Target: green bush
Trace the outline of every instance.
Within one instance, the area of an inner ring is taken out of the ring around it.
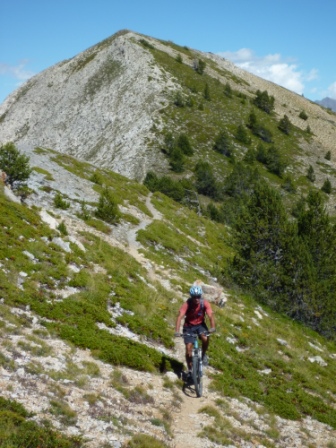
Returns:
[[[144,183],[149,190],[153,192],[158,191],[173,199],[174,201],[179,202],[183,202],[189,197],[189,193],[194,190],[192,183],[188,179],[184,179],[175,181],[171,178],[167,176],[164,176],[160,178],[153,172],[151,171],[147,173]]]
[[[138,434],[133,436],[131,440],[125,443],[122,448],[168,448],[168,445],[167,445],[163,442],[151,436],[143,434]]]
[[[90,180],[90,181],[98,185],[102,185],[103,183],[103,179],[101,174],[97,171],[96,171],[91,175]]]
[[[12,187],[14,187],[15,183],[23,183],[27,181],[32,171],[29,165],[29,157],[26,156],[20,153],[16,147],[12,142],[10,142],[5,144],[0,147],[0,169],[5,172],[7,176],[6,181]]]
[[[142,38],[139,41],[144,47],[150,49],[154,49],[155,47],[146,40]]]
[[[181,93],[182,92],[177,92],[175,96],[174,103],[175,106],[180,107],[185,107],[185,102]]]
[[[106,186],[103,190],[100,196],[97,208],[95,211],[95,216],[100,219],[110,224],[115,224],[119,222],[121,215],[119,210],[118,205],[110,190]]]
[[[53,429],[47,421],[41,422],[38,424],[32,421],[28,421],[27,418],[32,416],[23,407],[21,404],[0,397],[0,443],[1,447],[44,448],[79,448],[83,446],[83,440],[79,437],[67,437]]]
[[[299,115],[300,118],[304,120],[307,120],[308,118],[308,116],[305,111],[301,111]]]
[[[85,200],[81,201],[81,210],[79,214],[78,212],[78,216],[85,221],[89,220],[91,216],[90,211],[89,213],[88,207],[85,201],[83,201]]]
[[[70,202],[65,201],[62,196],[60,192],[57,192],[54,198],[54,205],[57,209],[58,208],[65,210],[69,208],[70,206]]]
[[[297,189],[295,185],[294,177],[289,174],[288,174],[284,177],[284,181],[282,185],[282,188],[289,193],[296,193]]]
[[[194,61],[194,68],[197,73],[201,75],[203,75],[206,65],[206,64],[203,60],[199,59]]]
[[[68,232],[65,224],[63,220],[58,226],[57,228],[60,232],[61,234],[66,236],[67,234],[68,236]]]

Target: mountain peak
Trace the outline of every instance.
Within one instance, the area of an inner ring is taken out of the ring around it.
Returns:
[[[235,128],[247,122],[257,90],[266,92],[275,99],[270,126],[277,130],[279,120],[286,115],[298,133],[310,129],[310,140],[303,139],[301,146],[315,157],[317,147],[322,158],[328,152],[335,153],[333,134],[335,124],[333,118],[316,104],[288,90],[245,71],[219,56],[180,46],[168,41],[163,41],[128,30],[122,30],[71,58],[58,63],[33,77],[10,95],[0,107],[0,143],[12,141],[21,149],[39,147],[52,149],[89,162],[99,167],[110,169],[129,178],[142,181],[150,170],[162,175],[170,172],[170,162],[164,142],[167,135],[171,134],[176,139],[180,133],[188,135],[195,150],[193,162],[209,157],[216,134],[223,129],[227,131],[241,159],[247,148],[235,140]],[[231,100],[224,92],[228,86],[234,94]],[[282,147],[285,140],[276,139],[273,143]],[[204,67],[204,72],[199,70],[199,63]],[[211,94],[205,95],[206,85]],[[302,111],[308,119],[300,118]]]
[[[336,112],[336,99],[331,98],[329,97],[325,97],[325,98],[319,101],[314,101],[318,104],[322,106],[332,110],[332,111]]]

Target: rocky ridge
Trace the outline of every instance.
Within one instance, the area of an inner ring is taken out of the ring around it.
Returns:
[[[133,179],[142,180],[151,168],[163,172],[167,167],[167,161],[161,152],[155,131],[164,128],[164,122],[160,113],[172,100],[174,93],[182,89],[176,79],[156,64],[152,55],[141,42],[145,40],[148,44],[174,57],[180,56],[185,64],[192,66],[198,57],[207,61],[206,73],[224,83],[229,81],[233,88],[250,97],[254,96],[257,90],[266,91],[276,98],[275,113],[280,119],[285,113],[296,127],[304,129],[309,125],[312,133],[313,142],[305,148],[301,162],[307,165],[305,158],[323,159],[327,151],[331,152],[331,167],[335,169],[336,151],[335,146],[336,120],[335,115],[301,96],[243,70],[218,55],[192,50],[189,56],[166,42],[125,30],[88,49],[70,60],[61,62],[33,77],[8,97],[0,107],[0,143],[12,141],[19,145],[27,144],[49,148],[72,155],[101,167],[106,167]],[[303,110],[309,116],[306,121],[298,117]]]
[[[157,155],[152,154],[147,145],[158,110],[166,104],[166,97],[163,93],[164,89],[170,90],[176,88],[170,79],[163,80],[164,75],[153,62],[151,55],[133,41],[137,36],[133,33],[122,34],[106,43],[89,49],[70,60],[59,63],[32,78],[2,104],[0,108],[1,124],[1,142],[13,141],[17,143],[52,148],[91,162],[101,167],[108,167],[131,178],[141,179],[145,176],[147,167],[155,162]],[[17,115],[18,109],[22,109],[22,113]]]

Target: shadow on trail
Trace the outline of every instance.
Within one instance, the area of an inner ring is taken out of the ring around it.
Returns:
[[[159,369],[161,373],[168,372],[166,371],[172,370],[177,376],[180,380],[182,378],[183,368],[183,363],[180,362],[173,358],[163,355],[161,359],[161,361]]]
[[[160,372],[163,373],[168,371],[172,369],[174,373],[177,377],[183,381],[182,392],[187,396],[191,398],[197,398],[197,397],[194,385],[192,381],[188,380],[187,374],[183,369],[183,363],[180,362],[170,357],[163,355],[161,361],[160,368]]]
[[[184,381],[183,385],[182,390],[185,395],[190,398],[198,398],[196,392],[194,385],[192,382]]]

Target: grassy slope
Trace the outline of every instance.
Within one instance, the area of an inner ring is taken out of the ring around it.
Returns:
[[[183,99],[193,106],[178,107],[174,105],[175,95],[171,96],[171,105],[160,112],[165,124],[164,132],[172,132],[176,137],[181,133],[187,134],[195,152],[194,156],[188,159],[186,171],[182,176],[192,176],[193,169],[198,160],[206,160],[211,163],[218,180],[222,180],[232,171],[232,165],[227,157],[217,153],[212,149],[214,141],[220,130],[226,131],[230,138],[236,160],[240,160],[249,148],[256,148],[261,143],[266,147],[275,146],[280,152],[287,165],[286,172],[291,173],[294,177],[297,190],[296,194],[289,194],[282,190],[287,207],[291,207],[302,194],[306,194],[309,188],[316,188],[306,177],[307,169],[297,157],[305,155],[301,143],[305,142],[310,145],[312,154],[316,152],[311,135],[293,125],[289,136],[278,130],[279,120],[284,117],[277,117],[275,113],[268,114],[255,107],[252,102],[256,94],[245,81],[227,71],[218,68],[215,62],[206,60],[208,68],[203,75],[199,75],[192,67],[193,60],[198,59],[200,55],[188,49],[168,42],[160,42],[166,46],[173,48],[177,54],[181,54],[187,63],[182,63],[166,52],[153,47],[149,48],[154,57],[157,64],[166,72],[170,73],[180,86]],[[239,125],[246,125],[251,112],[255,113],[258,123],[272,132],[273,143],[265,143],[250,132],[251,142],[248,146],[241,143],[234,136]],[[257,163],[261,173],[274,186],[279,189],[283,183],[283,179],[267,171],[263,164]],[[326,178],[335,176],[328,165],[320,162],[316,166]],[[209,86],[211,101],[204,99],[205,84]],[[225,86],[228,82],[232,90],[232,96],[227,96],[225,92]],[[243,94],[237,89],[242,85],[247,93]],[[162,135],[157,134],[157,141],[163,141]]]
[[[123,308],[133,311],[133,315],[124,314],[119,321],[138,334],[169,347],[173,344],[173,325],[178,305],[172,303],[172,293],[158,284],[153,284],[142,267],[131,257],[119,249],[110,246],[89,232],[83,234],[86,252],[81,251],[75,244],[71,244],[72,253],[65,253],[50,240],[60,232],[51,230],[41,222],[37,211],[8,201],[1,191],[0,196],[0,225],[3,230],[0,236],[1,265],[0,274],[0,296],[4,298],[6,306],[30,306],[35,313],[46,318],[45,325],[49,331],[77,346],[91,349],[94,355],[107,362],[126,365],[136,369],[152,371],[179,367],[177,361],[166,359],[158,352],[140,343],[132,342],[99,329],[95,323],[103,323],[108,327],[114,326],[106,307],[108,299],[113,304],[119,301]],[[336,352],[335,344],[269,310],[262,310],[254,300],[233,290],[226,309],[216,309],[218,332],[213,339],[210,352],[213,365],[220,372],[214,377],[213,387],[225,396],[245,397],[261,404],[267,413],[279,415],[285,418],[296,419],[309,415],[336,428],[335,395],[336,360],[329,355]],[[160,194],[155,194],[151,201],[164,217],[164,221],[155,221],[147,228],[139,232],[139,240],[144,246],[143,253],[170,274],[172,284],[180,284],[185,292],[190,284],[196,278],[206,279],[211,275],[218,275],[232,254],[228,229],[198,216],[192,211],[182,207]],[[112,173],[97,170],[95,174],[101,176],[119,193],[120,201],[144,208],[143,198],[148,194],[144,187]],[[57,161],[84,178],[93,174],[88,165],[60,155]],[[67,285],[79,288],[79,292],[61,301],[56,300],[55,291]],[[328,363],[327,368],[308,361],[308,357],[319,355]],[[20,271],[27,273],[23,290],[16,285]],[[68,267],[70,262],[82,267],[79,273],[71,272]],[[100,265],[106,273],[95,273],[93,265]],[[22,251],[34,254],[35,261],[30,260]],[[8,367],[8,360],[1,358],[1,365]],[[6,323],[1,331],[6,332]],[[284,346],[279,340],[287,341]]]

